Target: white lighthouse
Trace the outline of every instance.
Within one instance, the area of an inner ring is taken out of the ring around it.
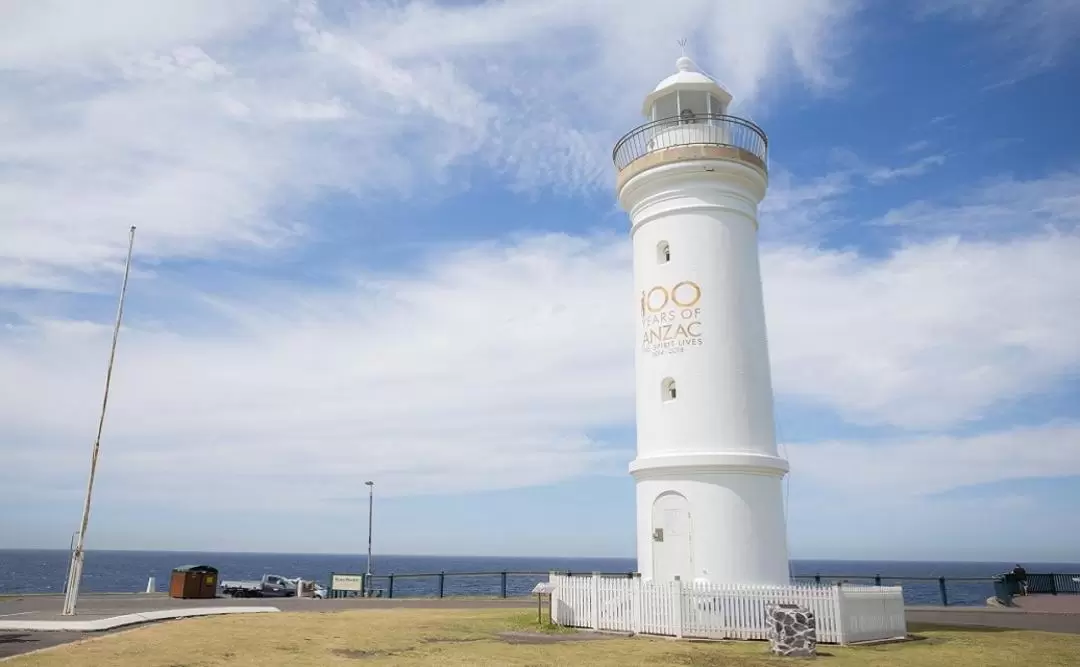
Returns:
[[[660,83],[644,100],[646,123],[625,136],[615,147],[618,198],[631,220],[637,325],[636,377],[637,455],[629,469],[636,482],[638,567],[643,579],[745,584],[784,585],[790,583],[782,482],[789,466],[776,450],[770,370],[757,242],[757,208],[767,191],[767,140],[763,131],[751,122],[727,115],[731,95],[684,56],[677,61],[677,72]]]

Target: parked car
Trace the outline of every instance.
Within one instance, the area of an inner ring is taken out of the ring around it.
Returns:
[[[273,574],[266,574],[259,580],[226,580],[221,582],[221,594],[233,597],[291,597],[296,595],[296,580]]]

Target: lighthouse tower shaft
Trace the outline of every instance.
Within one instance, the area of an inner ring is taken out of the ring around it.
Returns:
[[[782,483],[789,466],[777,453],[770,372],[757,239],[757,208],[767,188],[767,139],[754,123],[725,114],[732,97],[712,79],[694,70],[688,58],[680,58],[678,73],[661,83],[646,100],[645,113],[652,120],[625,136],[615,148],[618,199],[631,218],[635,288],[637,456],[629,468],[636,481],[638,568],[645,579],[780,585],[790,582]]]

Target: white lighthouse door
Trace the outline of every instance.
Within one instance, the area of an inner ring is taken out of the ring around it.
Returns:
[[[665,582],[673,580],[675,576],[680,576],[683,581],[693,581],[692,527],[688,500],[680,494],[669,492],[660,495],[654,502],[652,513],[653,575],[654,581]]]

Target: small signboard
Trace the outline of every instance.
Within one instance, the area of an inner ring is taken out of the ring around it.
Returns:
[[[548,622],[552,623],[552,611],[551,607],[552,599],[552,594],[557,587],[554,583],[540,581],[531,592],[537,596],[538,607],[537,608],[538,613],[537,622],[543,624],[543,601],[547,597],[549,610],[548,615]]]
[[[548,582],[539,582],[532,591],[533,594],[542,595],[550,595],[554,591],[556,587],[554,583]]]
[[[363,591],[363,575],[357,574],[340,574],[334,573],[332,577],[330,589],[334,590],[347,591]]]

